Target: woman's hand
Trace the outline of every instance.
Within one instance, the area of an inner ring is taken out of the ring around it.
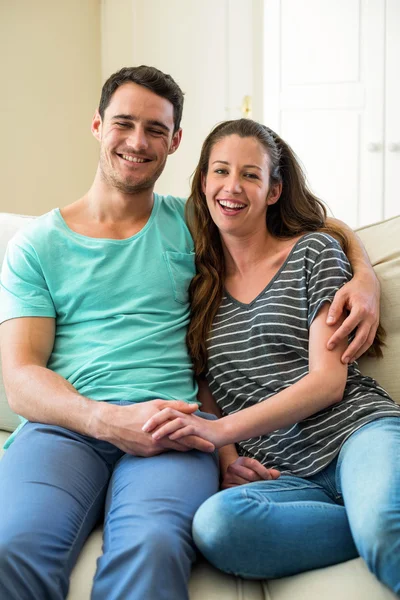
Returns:
[[[380,302],[380,284],[372,268],[359,272],[350,281],[337,291],[328,313],[327,324],[332,325],[336,323],[344,311],[349,311],[349,315],[329,340],[327,346],[329,350],[333,350],[340,340],[346,339],[353,330],[357,328],[356,335],[341,357],[343,363],[352,362],[361,356],[373,343],[379,322]]]
[[[213,421],[202,418],[195,415],[181,413],[180,411],[170,408],[165,408],[150,418],[144,425],[142,430],[149,433],[153,431],[152,436],[154,440],[158,441],[167,436],[170,441],[178,441],[191,447],[191,443],[189,436],[197,436],[212,443],[215,447],[219,447],[224,444],[219,432],[221,421],[217,420]]]
[[[222,490],[256,481],[267,480],[274,480],[280,478],[280,472],[275,469],[268,469],[257,460],[249,457],[239,457],[234,462],[229,465],[224,474],[221,485]]]

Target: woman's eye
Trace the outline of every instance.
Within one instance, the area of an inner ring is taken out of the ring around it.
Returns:
[[[225,174],[227,173],[226,169],[216,169],[215,172],[217,174]]]
[[[259,179],[258,175],[254,173],[247,173],[246,172],[245,177],[252,179]]]

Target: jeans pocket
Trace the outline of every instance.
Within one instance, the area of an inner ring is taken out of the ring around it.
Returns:
[[[189,301],[189,296],[188,292],[190,283],[196,272],[195,263],[195,253],[183,253],[170,251],[166,251],[164,254],[172,286],[174,298],[178,303],[185,304]]]

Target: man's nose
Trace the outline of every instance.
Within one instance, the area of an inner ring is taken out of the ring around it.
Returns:
[[[144,129],[140,127],[136,127],[133,131],[132,130],[126,140],[127,144],[134,150],[138,151],[142,150],[146,150],[148,147],[148,142],[146,133]]]

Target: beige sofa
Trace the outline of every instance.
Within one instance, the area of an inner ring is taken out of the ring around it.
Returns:
[[[267,581],[245,581],[219,572],[202,560],[195,565],[190,584],[190,600],[384,600],[395,599],[394,595],[376,580],[369,572],[361,558],[338,565],[279,580]],[[387,346],[383,360],[364,358],[361,362],[363,371],[376,378],[400,404],[400,378],[399,374],[400,354],[400,216],[362,229],[358,232],[365,244],[382,285],[382,321],[388,333]],[[96,561],[101,552],[101,529],[97,529],[90,536],[73,572],[68,600],[89,600],[92,579],[95,571]],[[0,265],[8,241],[15,231],[29,222],[30,218],[2,213],[0,217]],[[1,446],[18,422],[18,418],[8,408],[0,373],[0,442]]]

